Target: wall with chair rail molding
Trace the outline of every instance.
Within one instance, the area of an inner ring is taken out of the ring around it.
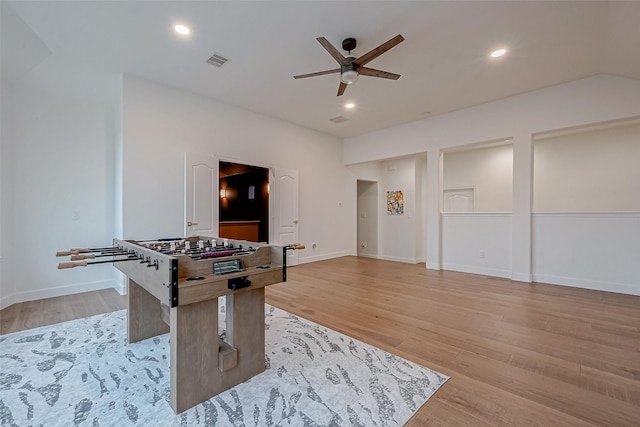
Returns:
[[[533,214],[533,280],[539,282],[572,286],[598,290],[640,295],[640,212],[547,212]]]
[[[512,268],[511,252],[512,230],[511,212],[476,212],[472,213],[442,213],[442,255],[443,269],[501,277],[511,278]]]
[[[612,258],[600,255],[598,263],[606,262],[621,268],[611,277],[612,282],[603,281],[593,273],[588,277],[581,275],[575,264],[566,264],[566,270],[557,270],[536,252],[540,247],[541,222],[533,214],[533,185],[534,135],[568,129],[576,129],[604,124],[634,122],[640,115],[640,81],[605,75],[579,80],[442,115],[347,139],[344,143],[344,160],[347,165],[371,162],[381,162],[387,159],[427,152],[428,164],[427,194],[429,205],[426,210],[427,232],[425,237],[427,250],[427,268],[438,269],[447,268],[506,277],[525,282],[537,280],[582,287],[609,290],[626,293],[636,293],[640,280],[635,278],[637,271],[630,265],[621,265]],[[496,236],[487,236],[475,229],[474,223],[487,220],[471,216],[441,214],[442,153],[455,148],[475,148],[484,143],[511,139],[513,149],[513,211],[510,215],[510,231],[502,223]],[[497,259],[478,258],[478,254],[466,254],[469,246],[483,247],[491,244],[494,238],[500,242]],[[609,242],[620,236],[619,217],[613,213],[606,217]],[[622,191],[630,198],[640,194],[631,190],[634,180],[630,180]],[[596,262],[592,252],[583,254],[589,261]],[[470,231],[465,237],[456,227],[463,227]],[[592,248],[600,247],[595,242],[607,242],[591,239]],[[564,236],[569,244],[572,238],[569,234]],[[587,232],[586,236],[599,237]]]

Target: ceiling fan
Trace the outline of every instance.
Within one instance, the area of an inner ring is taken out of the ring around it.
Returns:
[[[397,80],[401,75],[366,67],[364,65],[381,55],[403,41],[405,40],[400,34],[391,39],[358,58],[350,57],[344,57],[325,37],[317,37],[318,41],[340,65],[340,68],[293,76],[297,79],[336,73],[341,73],[341,81],[338,89],[337,96],[342,96],[348,85],[353,83],[358,80],[359,75],[369,76]],[[350,52],[356,48],[356,40],[353,38],[345,38],[342,43],[343,50]]]

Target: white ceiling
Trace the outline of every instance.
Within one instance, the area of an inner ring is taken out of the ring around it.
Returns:
[[[640,2],[427,1],[289,1],[285,2],[207,1],[4,1],[2,54],[3,72],[15,78],[28,77],[29,73],[53,73],[65,63],[106,75],[122,72],[146,78],[343,138],[468,107],[521,93],[605,72],[640,80]],[[315,39],[323,35],[340,50],[342,38],[355,37],[359,45],[352,55],[359,56],[400,33],[406,40],[366,66],[403,75],[396,81],[362,76],[358,82],[348,87],[344,96],[336,97],[340,74],[293,80],[293,75],[338,68],[336,63]],[[204,63],[214,52],[231,59],[223,68],[216,68]],[[192,28],[190,37],[178,37],[171,28],[181,22]],[[497,47],[508,47],[508,56],[491,61],[487,54]],[[341,114],[350,120],[338,125],[328,120]],[[342,107],[348,100],[358,106],[350,112]]]

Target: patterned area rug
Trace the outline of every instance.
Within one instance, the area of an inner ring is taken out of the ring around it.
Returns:
[[[276,308],[266,305],[266,368],[265,372],[178,415],[169,406],[169,334],[132,344],[126,342],[126,310],[0,336],[0,426],[257,426],[337,426],[341,425],[372,426],[403,425],[449,377],[443,375]]]

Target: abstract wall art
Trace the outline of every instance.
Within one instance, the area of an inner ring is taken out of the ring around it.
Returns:
[[[403,191],[399,190],[385,192],[387,193],[387,215],[404,215],[404,204]]]

